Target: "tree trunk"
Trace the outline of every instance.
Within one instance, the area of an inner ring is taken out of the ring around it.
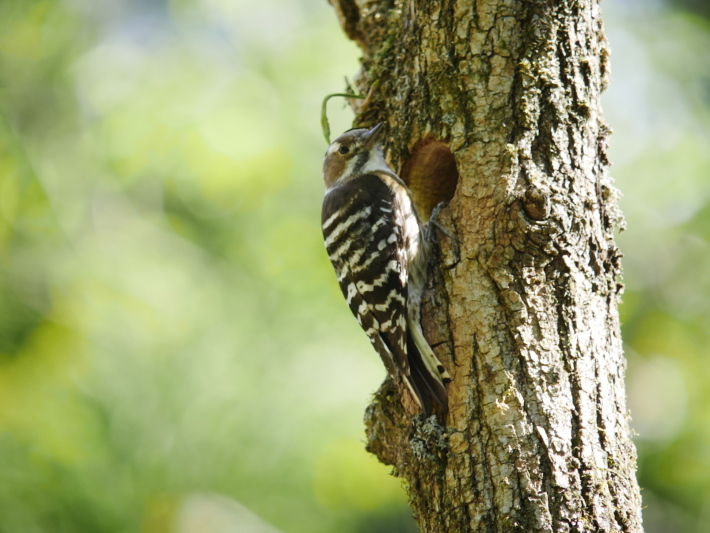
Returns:
[[[606,141],[609,130],[603,120],[599,97],[608,79],[608,49],[596,0],[515,1],[511,0],[332,0],[344,31],[363,48],[362,69],[354,83],[367,98],[354,102],[358,126],[385,122],[384,144],[390,163],[409,184],[424,219],[440,200],[451,200],[438,219],[457,239],[439,234],[440,247],[423,310],[425,335],[452,375],[449,416],[445,427],[412,418],[412,403],[386,380],[366,414],[368,449],[406,481],[415,517],[423,532],[537,532],[642,531],[639,489],[635,478],[636,458],[625,405],[624,368],[617,307],[621,293],[619,253],[612,234],[623,222],[617,206],[617,193],[607,172]]]

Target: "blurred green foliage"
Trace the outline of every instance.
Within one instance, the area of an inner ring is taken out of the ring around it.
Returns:
[[[85,1],[4,0],[0,5],[0,533],[205,531],[372,532],[415,531],[400,484],[363,449],[361,415],[385,372],[343,302],[321,243],[318,215],[322,194],[319,107],[323,95],[343,89],[343,77],[357,72],[357,49],[342,35],[327,2],[218,0]],[[614,56],[613,81],[604,105],[615,132],[612,157],[629,228],[618,238],[625,257],[627,289],[622,310],[629,365],[630,406],[638,443],[648,531],[702,531],[710,512],[710,341],[710,33],[707,22],[654,4],[609,2],[606,15]],[[333,132],[348,128],[351,115],[330,105]]]
[[[639,2],[620,5],[607,25],[612,49],[612,82],[604,103],[607,116],[616,133],[612,139],[612,172],[623,195],[621,202],[628,228],[617,237],[623,252],[626,288],[621,314],[626,353],[628,361],[627,388],[631,418],[639,454],[639,480],[643,490],[646,533],[687,532],[707,532],[710,519],[710,320],[710,22],[693,15]]]
[[[320,164],[324,147],[318,125],[318,110],[324,91],[340,89],[344,74],[357,70],[357,50],[343,38],[328,6],[294,2],[66,2],[20,0],[0,3],[0,462],[0,532],[65,531],[206,531],[190,524],[220,516],[231,530],[248,519],[236,501],[284,531],[355,531],[378,515],[383,524],[400,521],[405,497],[398,481],[363,450],[361,417],[369,396],[383,376],[379,363],[343,305],[319,236]],[[343,112],[335,120],[340,129],[352,119]]]

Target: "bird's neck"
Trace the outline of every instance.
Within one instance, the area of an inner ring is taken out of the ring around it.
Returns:
[[[326,179],[327,188],[326,194],[331,190],[353,179],[368,174],[387,175],[399,180],[385,160],[382,153],[379,149],[367,154],[362,154],[350,160],[343,171],[334,179],[330,180]]]

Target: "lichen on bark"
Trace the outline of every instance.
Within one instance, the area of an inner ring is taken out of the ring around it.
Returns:
[[[438,220],[457,240],[441,239],[423,308],[425,335],[454,378],[449,386],[450,412],[445,427],[412,419],[415,408],[388,379],[365,414],[369,449],[407,481],[414,514],[423,532],[512,531],[539,532],[642,531],[639,490],[635,479],[636,457],[630,433],[625,398],[623,356],[617,308],[622,290],[620,256],[612,234],[623,224],[606,157],[608,131],[599,100],[608,80],[609,55],[597,1],[589,0],[527,1],[504,0],[331,0],[344,31],[363,48],[362,67],[354,82],[367,99],[354,102],[357,125],[387,124],[385,147],[390,164],[409,180],[418,206],[428,214],[435,197],[452,199]]]

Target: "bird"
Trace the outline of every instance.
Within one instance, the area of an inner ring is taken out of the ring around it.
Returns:
[[[321,223],[326,250],[334,268],[340,288],[350,308],[396,384],[404,382],[426,419],[435,411],[446,417],[448,410],[448,396],[445,384],[451,378],[425,339],[421,326],[421,304],[428,268],[428,242],[409,189],[387,164],[379,140],[384,130],[382,122],[371,128],[358,128],[346,131],[331,143],[326,152],[323,165],[323,177],[325,184]]]

